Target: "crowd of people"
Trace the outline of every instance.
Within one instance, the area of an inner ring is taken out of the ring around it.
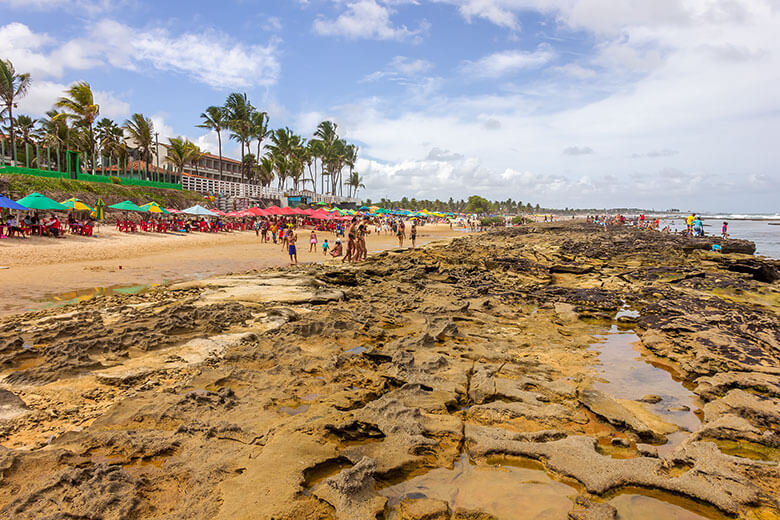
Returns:
[[[603,226],[605,230],[609,226],[621,226],[626,225],[646,230],[660,231],[666,233],[677,233],[692,237],[705,237],[704,223],[700,214],[692,213],[684,219],[685,226],[685,230],[672,229],[672,223],[668,222],[661,228],[662,222],[659,217],[649,218],[643,214],[628,218],[622,215],[590,215],[585,219],[589,223],[594,223]],[[722,224],[720,237],[724,239],[728,238],[728,222],[724,221]]]
[[[51,214],[47,216],[39,216],[38,212],[30,215],[26,214],[20,219],[10,212],[4,222],[0,224],[0,235],[10,237],[26,238],[31,235],[46,236],[56,238],[61,238],[64,231],[70,231],[73,233],[91,235],[94,225],[94,221],[90,219],[82,220],[74,219],[71,214],[64,225],[56,214]]]

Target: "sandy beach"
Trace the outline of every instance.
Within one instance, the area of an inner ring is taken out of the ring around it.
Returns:
[[[158,284],[174,281],[200,279],[209,276],[289,264],[289,258],[279,244],[262,244],[253,231],[225,233],[193,233],[189,234],[167,233],[120,233],[111,226],[104,225],[96,231],[96,237],[67,236],[62,239],[32,237],[25,239],[9,239],[0,241],[0,267],[8,267],[0,270],[0,315],[42,308],[56,301],[73,301],[77,298],[84,299],[95,293],[105,292],[106,288]],[[331,258],[323,256],[320,245],[326,237],[333,246],[336,237],[331,233],[318,232],[318,250],[309,254],[309,229],[301,229],[298,241],[299,263],[322,263]],[[420,228],[417,245],[463,234],[445,225],[427,225]],[[388,234],[372,234],[366,239],[369,253],[397,247],[397,238]],[[408,239],[403,246],[412,246]]]

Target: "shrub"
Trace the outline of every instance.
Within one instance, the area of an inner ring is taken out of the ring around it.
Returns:
[[[121,179],[117,177],[113,176],[110,178],[112,184],[121,184]]]
[[[505,220],[501,217],[486,217],[481,219],[481,223],[482,227],[490,227],[494,225],[503,225]]]

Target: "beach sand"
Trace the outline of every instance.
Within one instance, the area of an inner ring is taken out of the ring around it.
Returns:
[[[24,239],[8,239],[0,241],[0,268],[0,288],[0,316],[44,307],[54,300],[84,298],[105,288],[157,284],[173,281],[198,279],[213,275],[241,272],[256,268],[289,265],[289,257],[279,244],[262,244],[253,231],[222,233],[138,233],[130,234],[117,232],[113,226],[103,225],[96,233],[97,237],[84,237],[69,235],[62,239],[31,237]],[[308,253],[310,229],[301,229],[298,234],[298,259],[300,264],[325,262],[321,247],[322,240],[327,238],[332,247],[336,237],[331,233],[319,232],[316,252]],[[419,229],[417,246],[463,234],[447,225],[427,225]],[[369,253],[397,247],[397,239],[390,234],[372,234],[366,239]],[[412,246],[407,238],[403,246]]]

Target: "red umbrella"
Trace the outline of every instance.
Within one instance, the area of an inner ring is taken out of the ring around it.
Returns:
[[[280,208],[279,213],[283,215],[289,215],[287,216],[295,215],[298,213],[293,208],[287,207],[283,207],[285,208]]]
[[[175,209],[171,208],[166,208],[166,211],[173,214],[180,213],[180,210]]]
[[[309,213],[307,213],[307,210],[299,208],[293,208],[293,212],[294,210],[295,214],[304,215],[309,215]]]
[[[311,209],[306,209],[302,210],[303,214],[310,216],[314,214],[315,212],[315,210]]]
[[[212,209],[214,210],[209,210],[213,213],[220,216],[224,216],[227,214],[217,209]]]
[[[312,212],[311,215],[313,218],[320,219],[328,219],[328,220],[333,218],[332,214],[320,208]]]
[[[282,209],[274,205],[265,209],[266,213],[269,215],[280,215],[279,211]]]

